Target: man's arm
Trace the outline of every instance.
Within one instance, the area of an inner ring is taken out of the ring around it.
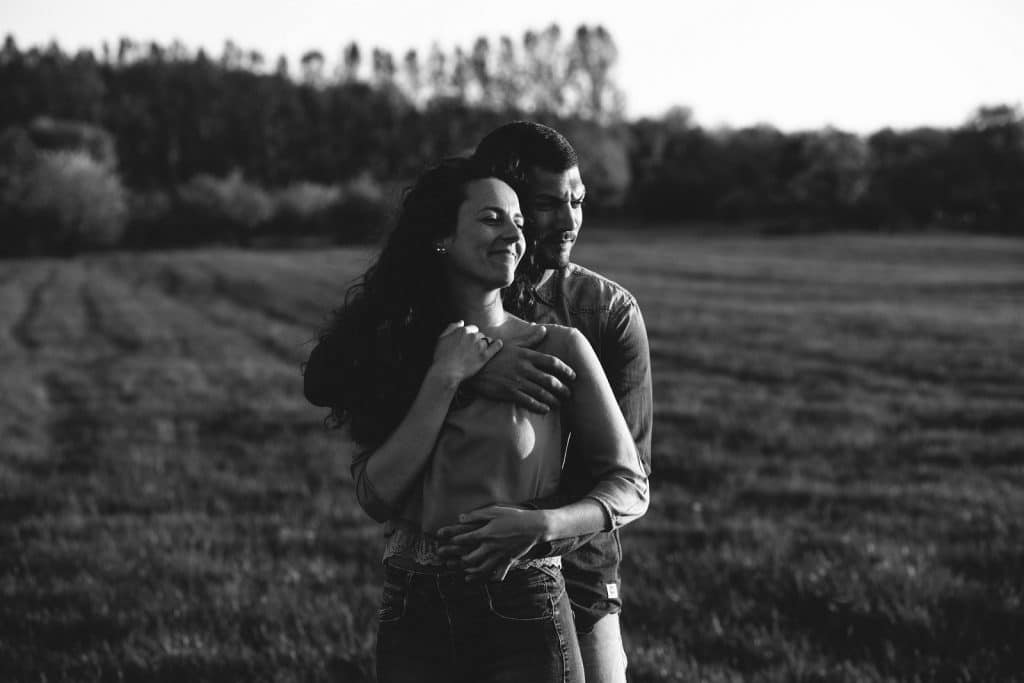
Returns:
[[[574,444],[565,468],[573,470],[574,484],[569,494],[570,507],[553,510],[531,505],[531,509],[491,506],[477,514],[464,515],[459,524],[437,532],[449,542],[441,551],[454,564],[460,564],[469,573],[492,573],[503,577],[510,565],[520,558],[562,554],[580,545],[598,531],[615,529],[644,514],[648,501],[647,472],[633,440],[633,433],[624,420],[619,402],[607,381],[605,372],[587,342],[575,329],[572,338],[583,355],[572,360],[583,370],[565,416],[575,425]],[[590,526],[577,522],[591,517],[577,516],[577,511],[592,511],[586,501],[597,502],[603,510],[604,524]],[[633,375],[647,378],[647,396],[650,388],[649,360],[641,356],[642,371]],[[552,515],[560,516],[570,508],[574,511],[565,518],[574,522],[559,522],[551,533]],[[618,326],[619,330],[636,329],[631,324]],[[537,519],[547,519],[547,526],[537,523]],[[645,336],[642,350],[647,350]]]
[[[607,378],[634,441],[646,474],[651,473],[651,442],[653,419],[653,394],[649,342],[646,327],[640,310],[634,299],[630,299],[627,304],[619,308],[609,321],[604,335],[602,364]]]
[[[601,365],[633,440],[646,475],[651,474],[651,441],[653,418],[653,399],[649,344],[645,323],[635,299],[631,298],[612,312],[603,336]],[[562,555],[570,553],[589,542],[595,534],[536,544],[524,557],[536,557]],[[569,494],[578,495],[589,487],[590,483],[582,472],[574,471],[570,460],[566,479],[574,483]],[[559,502],[557,498],[550,501],[533,501],[540,507],[556,506]],[[570,450],[579,444],[570,444]]]
[[[644,473],[649,475],[651,470],[651,438],[653,418],[653,403],[649,343],[645,323],[635,299],[630,298],[612,312],[603,334],[601,365],[634,442]],[[568,554],[590,541],[594,534],[534,543],[508,541],[503,544],[497,539],[489,539],[489,553],[483,556],[478,553],[472,566],[492,568],[507,565],[518,559]],[[529,507],[542,509],[556,507],[585,494],[593,484],[593,476],[576,466],[585,460],[581,458],[569,458],[564,478],[572,485],[550,500],[531,501]],[[476,546],[459,546],[452,544],[445,547],[444,553],[454,565],[469,556]],[[445,531],[449,538],[471,531],[480,523],[457,524]],[[577,442],[570,445],[570,449],[583,445]]]
[[[533,348],[543,340],[547,333],[543,326],[535,325],[522,337],[506,340],[504,348],[474,376],[466,382],[472,390],[492,400],[513,402],[532,412],[544,414],[558,407],[561,402],[569,398],[570,392],[567,386],[575,377],[574,371],[557,357],[537,351]]]

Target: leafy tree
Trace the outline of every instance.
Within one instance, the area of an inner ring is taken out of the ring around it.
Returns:
[[[300,59],[300,63],[302,71],[302,82],[313,87],[321,87],[325,84],[324,73],[324,66],[325,62],[323,53],[318,50],[310,50],[303,54]]]
[[[604,123],[619,120],[623,117],[625,97],[615,83],[612,73],[618,58],[618,50],[610,34],[600,25],[593,29],[581,25],[576,32],[574,40],[569,50],[568,67],[568,79],[576,95],[576,109],[579,115]]]
[[[404,89],[412,103],[421,104],[423,85],[423,76],[417,50],[411,49],[405,53],[402,64],[402,70]]]
[[[855,135],[828,128],[822,131],[794,136],[798,149],[800,169],[786,184],[796,213],[826,221],[849,220],[852,211],[864,195],[867,185],[866,171],[868,160],[868,149],[865,143]]]
[[[361,52],[357,43],[351,42],[343,49],[343,56],[339,67],[338,80],[342,83],[351,83],[358,80],[358,74],[361,63]]]
[[[428,56],[427,67],[427,72],[431,98],[440,98],[447,97],[450,92],[450,81],[448,65],[448,58],[437,43],[433,43]]]
[[[929,128],[919,128],[901,132],[885,129],[872,134],[867,140],[869,155],[868,183],[862,208],[871,222],[891,228],[932,224],[942,216],[945,200],[941,199],[949,194],[950,187],[945,166],[950,137],[948,132]]]
[[[127,216],[126,194],[116,173],[109,167],[81,151],[40,151],[26,177],[22,178],[13,200],[16,204],[15,211],[19,221],[14,228],[28,228],[28,243],[21,245],[30,253],[49,253],[72,254],[83,249],[112,246],[118,243],[122,236]]]
[[[500,37],[497,60],[494,70],[493,85],[494,99],[498,109],[507,110],[515,108],[521,108],[524,94],[524,79],[514,41],[507,34]]]
[[[374,48],[372,55],[373,62],[372,81],[376,88],[385,88],[394,87],[396,71],[393,55],[389,51],[379,48]]]
[[[480,37],[474,44],[470,59],[472,78],[478,88],[477,101],[485,107],[494,107],[497,99],[492,80],[492,74],[490,68],[491,51],[489,41],[484,37]]]

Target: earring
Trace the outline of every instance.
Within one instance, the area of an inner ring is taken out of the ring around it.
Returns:
[[[441,255],[443,255],[447,253],[447,248],[440,244],[436,244],[434,249],[436,254]]]

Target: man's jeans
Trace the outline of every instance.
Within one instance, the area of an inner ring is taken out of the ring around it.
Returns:
[[[410,683],[414,681],[444,681],[473,683],[536,682],[583,683],[582,657],[575,634],[572,612],[559,569],[548,567],[514,568],[502,582],[466,581],[464,573],[438,573],[402,568],[386,562],[377,641],[377,675],[379,683]]]
[[[622,642],[618,612],[604,616],[598,620],[591,631],[577,634],[584,663],[587,683],[626,683],[627,660]]]

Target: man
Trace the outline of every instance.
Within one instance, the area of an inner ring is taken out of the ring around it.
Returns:
[[[646,472],[650,474],[650,449],[653,408],[648,338],[639,307],[630,293],[616,283],[571,262],[570,257],[581,228],[585,192],[575,151],[567,140],[555,130],[536,123],[521,121],[502,126],[488,134],[478,145],[475,156],[500,164],[516,159],[524,180],[516,187],[524,213],[526,238],[535,242],[534,271],[527,274],[535,288],[532,312],[523,311],[532,322],[561,324],[578,328],[594,347],[631,432]],[[597,535],[563,558],[563,572],[574,611],[587,682],[625,681],[625,661],[618,616],[621,607],[619,566],[622,554],[617,531]],[[524,347],[507,346],[479,375],[474,388],[488,395],[502,395],[534,409],[553,407],[572,375],[555,360]],[[563,475],[569,499],[586,493],[591,483],[568,468]],[[523,549],[508,549],[507,554],[520,554]],[[499,540],[494,555],[501,555]]]
[[[569,261],[582,224],[582,208],[585,192],[575,151],[567,140],[553,128],[522,120],[495,129],[480,142],[474,156],[503,166],[516,160],[523,179],[516,188],[524,212],[526,239],[535,241],[533,267],[519,275],[533,294],[531,303],[516,312],[535,322],[577,327],[594,347],[631,432],[646,473],[650,473],[650,447],[653,410],[649,349],[645,326],[635,299],[619,285]],[[563,572],[573,609],[587,681],[624,683],[626,666],[618,615],[621,607],[620,548],[617,530],[558,546],[560,550],[573,550],[563,555]],[[548,411],[570,392],[573,371],[560,361],[532,349],[543,337],[542,330],[518,344],[507,343],[474,380],[472,389],[491,398],[514,401],[531,410]],[[449,546],[449,555],[461,557],[463,566],[501,576],[516,558],[548,551],[519,540],[481,537],[478,533],[472,546]],[[329,361],[317,348],[311,355],[306,373],[305,396],[315,405],[330,405],[331,388],[310,381],[329,373],[308,371]],[[589,490],[591,482],[568,464],[563,474],[565,498],[578,498]],[[441,531],[450,536],[479,528],[471,513],[466,525]]]

